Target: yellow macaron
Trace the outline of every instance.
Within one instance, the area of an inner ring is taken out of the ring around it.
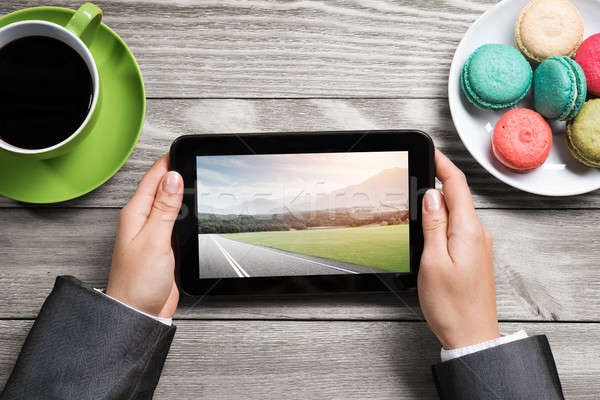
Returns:
[[[568,148],[574,157],[583,164],[593,167],[600,168],[600,99],[593,99],[586,102],[577,116],[567,124],[567,128],[566,139]]]

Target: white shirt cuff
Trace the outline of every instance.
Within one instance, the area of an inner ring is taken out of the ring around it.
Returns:
[[[447,350],[443,348],[441,350],[441,361],[443,362],[447,361],[470,354],[480,351],[529,337],[523,329],[513,334],[504,336],[481,343],[465,347]]]
[[[172,318],[169,318],[154,316],[150,314],[144,312],[122,302],[114,298],[113,298],[105,293],[100,289],[94,288],[94,290],[115,301],[139,313],[158,321],[166,325],[171,326],[172,324]]]

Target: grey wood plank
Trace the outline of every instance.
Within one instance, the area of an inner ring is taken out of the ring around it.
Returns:
[[[438,147],[448,154],[467,175],[473,191],[476,206],[482,208],[600,208],[600,191],[574,197],[556,198],[531,195],[512,188],[496,179],[479,165],[466,150],[454,130],[446,99],[352,99],[270,100],[251,100],[225,99],[221,100],[149,100],[144,130],[139,142],[131,157],[120,171],[102,187],[81,198],[57,205],[61,207],[121,207],[129,199],[141,177],[154,160],[167,152],[172,141],[182,134],[341,130],[364,129],[420,129],[430,134]],[[5,198],[0,198],[0,207],[20,207],[20,204]]]
[[[447,78],[451,60],[458,43],[472,22],[493,4],[493,0],[473,1],[354,1],[344,0],[328,2],[224,1],[98,0],[97,4],[104,9],[104,21],[126,41],[136,56],[143,72],[149,97],[210,97],[214,98],[247,97],[446,97]],[[41,4],[30,0],[8,0],[0,3],[0,14]],[[78,0],[58,0],[51,3],[76,9],[82,2]]]
[[[203,321],[175,321],[178,329],[155,395],[155,399],[318,399],[437,399],[429,366],[439,361],[439,345],[425,323],[395,322]],[[501,329],[509,334],[523,328],[530,334],[547,334],[552,347],[566,398],[571,399],[596,399],[600,389],[600,361],[597,356],[600,352],[600,324],[546,323],[503,323]],[[32,321],[0,321],[0,388],[5,384]]]
[[[507,320],[525,320],[600,321],[600,276],[597,269],[600,261],[600,212],[577,210],[490,210],[479,211],[482,222],[488,226],[495,237],[495,256],[498,309],[500,318]],[[1,209],[0,214],[0,288],[0,318],[29,318],[34,316],[51,288],[56,275],[69,274],[97,287],[105,287],[119,211],[115,209]],[[357,295],[349,296],[291,296],[221,299],[223,298],[184,299],[177,314],[182,318],[314,319],[375,319],[380,320],[421,319],[414,294],[387,295],[374,296]]]

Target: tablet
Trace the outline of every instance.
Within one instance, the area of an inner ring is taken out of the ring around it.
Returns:
[[[303,292],[347,292],[380,290],[392,284],[395,288],[414,287],[423,245],[421,221],[421,197],[427,189],[434,186],[434,152],[431,138],[421,131],[391,130],[383,131],[320,132],[300,133],[211,134],[182,136],[171,145],[169,167],[183,175],[185,190],[181,214],[175,225],[173,242],[180,288],[188,294],[237,294]]]

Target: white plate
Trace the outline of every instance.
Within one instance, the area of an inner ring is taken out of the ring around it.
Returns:
[[[454,124],[461,139],[466,147],[479,164],[500,180],[514,187],[531,193],[552,196],[563,196],[581,194],[600,188],[600,169],[586,167],[571,156],[565,141],[565,122],[552,122],[553,144],[548,158],[542,166],[533,172],[523,174],[515,173],[507,169],[494,159],[490,152],[491,135],[496,122],[508,109],[495,112],[478,110],[466,100],[461,92],[459,79],[462,66],[471,53],[479,46],[488,43],[500,43],[514,45],[514,25],[521,9],[527,4],[529,0],[503,0],[481,16],[470,28],[461,41],[455,53],[450,69],[448,89],[449,104]],[[572,0],[573,4],[577,7],[583,18],[585,31],[584,38],[600,31],[600,0]],[[531,90],[524,99],[512,108],[525,107],[533,109]]]

